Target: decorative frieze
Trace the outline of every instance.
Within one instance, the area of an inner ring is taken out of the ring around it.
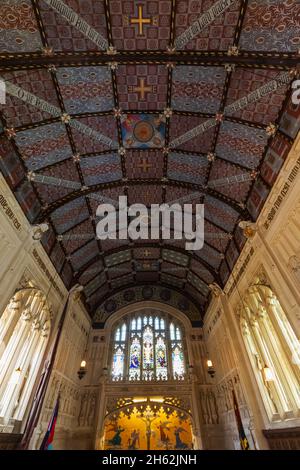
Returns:
[[[291,170],[287,179],[283,185],[274,203],[267,216],[263,226],[264,226],[265,230],[268,230],[281,205],[283,202],[300,170],[300,158],[299,156],[295,164]]]
[[[58,286],[54,279],[54,278],[51,274],[43,261],[39,255],[36,249],[34,249],[32,253],[37,263],[41,269],[43,271],[50,282],[59,295],[62,300],[65,298],[65,295]]]
[[[5,215],[10,221],[16,229],[16,230],[20,231],[21,229],[21,224],[18,219],[14,212],[10,206],[7,200],[2,193],[1,195],[0,193],[0,206],[3,211]]]

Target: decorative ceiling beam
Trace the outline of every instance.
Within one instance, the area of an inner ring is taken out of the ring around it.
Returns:
[[[219,0],[204,13],[190,26],[179,36],[175,39],[174,44],[175,49],[182,49],[192,40],[200,34],[200,32],[204,30],[211,24],[231,6],[236,0]]]
[[[71,8],[67,5],[61,0],[43,0],[49,6],[57,13],[64,18],[67,22],[69,24],[79,31],[80,33],[96,45],[99,49],[105,51],[109,49],[109,44],[107,40],[96,30],[92,27]]]
[[[98,193],[92,193],[87,196],[91,199],[96,200],[100,203],[110,204],[114,206],[116,208],[118,208],[118,201],[102,195]]]
[[[245,182],[252,181],[255,177],[254,173],[253,173],[247,172],[249,173],[244,173],[218,179],[214,180],[210,180],[208,183],[208,186],[214,189],[218,188],[219,187],[230,185],[237,183],[241,183]]]
[[[245,52],[241,51],[238,56],[228,56],[227,52],[215,50],[213,51],[182,51],[172,54],[167,51],[120,51],[113,56],[113,61],[121,65],[136,63],[137,64],[153,64],[196,65],[223,66],[226,64],[234,64],[238,67],[285,69],[286,70],[295,67],[299,64],[299,56],[297,53],[255,52]],[[92,66],[109,65],[112,60],[112,56],[103,52],[83,52],[77,53],[54,52],[52,56],[45,56],[42,52],[30,53],[18,53],[12,54],[8,53],[0,55],[0,71],[15,69],[30,69],[44,67],[60,67]]]
[[[39,219],[40,222],[44,220],[55,210],[67,203],[79,197],[85,196],[89,196],[90,194],[95,192],[118,187],[123,187],[125,181],[114,181],[116,182],[102,183],[84,188],[79,191],[72,192],[51,204],[40,214]],[[158,186],[172,186],[183,187],[196,190],[202,189],[201,186],[195,184],[171,180],[166,180],[148,179],[143,181],[133,180],[126,180],[126,186],[133,186],[143,184]],[[213,188],[207,187],[206,189],[206,193],[232,207],[237,212],[242,215],[244,214],[244,206],[232,199],[214,190]]]
[[[91,138],[98,141],[111,148],[117,148],[119,147],[118,143],[109,138],[105,136],[99,132],[87,126],[78,120],[74,119],[69,115],[65,113],[62,114],[61,109],[49,103],[35,95],[25,90],[2,78],[5,83],[6,87],[6,92],[11,95],[32,106],[38,109],[46,112],[55,117],[59,117],[63,123],[72,127]]]
[[[161,248],[171,250],[185,255],[194,257],[199,263],[203,265],[203,267],[209,271],[213,278],[216,279],[218,274],[216,270],[204,260],[198,257],[193,256],[193,253],[187,252],[182,248],[164,243],[160,245]],[[95,257],[90,260],[83,266],[79,269],[75,276],[77,280],[85,271],[86,271],[97,261],[100,259],[100,255],[96,255]],[[113,249],[109,250],[105,252],[105,257],[115,253],[121,252],[128,249],[128,245],[124,246],[119,246]],[[137,248],[150,248],[152,247],[157,248],[158,246],[156,242],[151,243],[139,243]]]
[[[258,101],[262,98],[277,90],[279,88],[290,83],[292,79],[292,74],[289,72],[283,72],[283,73],[245,96],[225,107],[223,115],[216,114],[215,119],[209,119],[185,133],[170,142],[169,147],[173,149],[197,136],[201,135],[207,130],[217,125],[220,121],[224,120],[225,114],[233,114],[249,105]]]
[[[46,175],[43,175],[39,173],[29,172],[27,175],[28,180],[37,183],[53,186],[67,188],[77,190],[81,188],[82,187],[80,182],[72,181],[54,177]]]

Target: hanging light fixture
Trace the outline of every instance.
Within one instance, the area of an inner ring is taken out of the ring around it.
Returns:
[[[86,361],[84,360],[82,360],[80,366],[80,367],[77,373],[80,380],[84,377],[87,371],[86,370]]]
[[[263,371],[265,379],[266,382],[270,382],[274,381],[274,374],[271,368],[267,365],[265,364]]]
[[[213,378],[215,374],[215,372],[212,361],[209,358],[207,361],[207,371],[209,375],[210,375],[212,379]]]

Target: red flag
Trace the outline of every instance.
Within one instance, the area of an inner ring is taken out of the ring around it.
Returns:
[[[48,427],[43,440],[40,447],[40,450],[48,450],[52,449],[52,444],[54,437],[55,428],[58,415],[59,407],[59,402],[60,398],[59,395],[53,412],[53,413],[49,422]]]

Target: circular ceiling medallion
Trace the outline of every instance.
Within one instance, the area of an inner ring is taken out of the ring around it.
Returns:
[[[133,132],[134,137],[140,142],[144,143],[148,142],[153,138],[154,134],[154,129],[150,122],[144,121],[139,121],[135,126]]]
[[[153,294],[153,289],[150,287],[144,287],[142,290],[142,295],[144,299],[148,299],[152,298]]]
[[[178,305],[179,309],[183,311],[187,311],[189,307],[189,302],[184,298],[180,298],[178,302]]]
[[[124,300],[128,302],[132,301],[135,297],[135,292],[132,290],[126,290],[123,295]]]
[[[104,306],[105,310],[109,313],[111,313],[116,310],[117,306],[116,302],[113,300],[108,300],[105,304]]]
[[[165,289],[160,292],[160,298],[165,301],[169,301],[171,297],[171,293],[170,290],[166,289]]]

